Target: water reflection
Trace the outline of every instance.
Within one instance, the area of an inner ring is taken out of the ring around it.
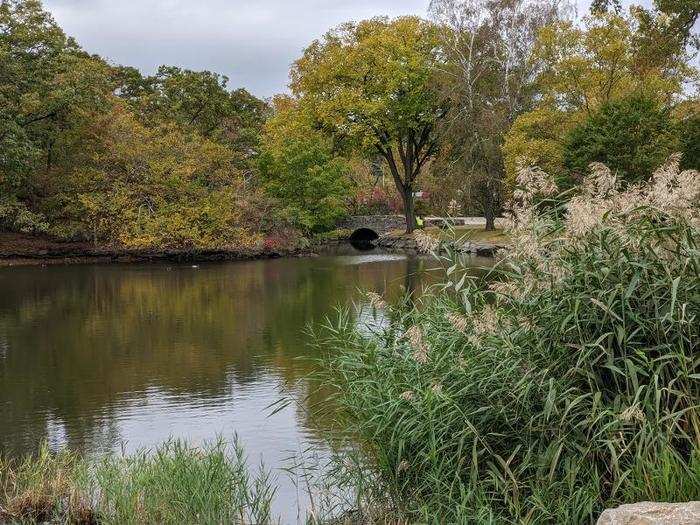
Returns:
[[[14,456],[34,450],[42,440],[90,453],[150,446],[173,436],[199,441],[238,433],[254,464],[262,457],[269,466],[278,468],[289,454],[315,444],[322,448],[327,423],[308,408],[324,400],[323,389],[305,378],[314,368],[314,351],[303,327],[332,313],[335,306],[351,301],[360,289],[373,290],[394,298],[406,290],[418,290],[424,271],[434,263],[401,255],[364,254],[192,266],[88,266],[0,269],[0,452]],[[283,392],[290,392],[301,402],[269,418],[267,408]],[[282,507],[297,497],[293,487],[281,487]]]

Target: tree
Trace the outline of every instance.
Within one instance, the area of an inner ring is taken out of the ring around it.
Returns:
[[[215,137],[222,132],[222,125],[231,112],[230,97],[227,89],[228,77],[207,71],[198,72],[179,68],[174,66],[161,66],[152,81],[154,86],[154,95],[148,101],[147,111],[154,113],[158,118],[175,121],[182,127],[195,130],[204,137],[209,138]]]
[[[637,90],[643,90],[650,95],[669,100],[675,94],[681,91],[683,76],[675,68],[641,70],[637,61],[636,34],[634,20],[622,15],[602,13],[584,18],[583,27],[571,21],[561,21],[543,29],[539,36],[536,49],[536,58],[541,64],[542,70],[537,81],[543,96],[543,104],[548,104],[559,110],[571,113],[582,112],[590,116],[606,102],[626,96]]]
[[[172,124],[156,128],[145,127],[124,104],[117,104],[112,112],[104,115],[94,123],[94,142],[90,156],[72,173],[72,188],[65,209],[70,210],[82,233],[97,242],[139,248],[173,247],[182,248],[219,248],[229,246],[241,247],[254,245],[258,241],[263,213],[269,212],[268,204],[253,190],[243,191],[242,175],[230,168],[232,153],[229,148]],[[255,207],[247,206],[251,200],[256,202]]]
[[[0,187],[4,208],[24,217],[35,213],[57,190],[65,180],[65,171],[82,152],[81,133],[100,112],[108,110],[112,100],[112,85],[109,66],[102,60],[84,53],[74,41],[66,36],[48,13],[43,10],[40,2],[33,0],[1,0],[0,5]],[[18,222],[6,213],[3,223],[10,226]],[[42,216],[37,214],[37,222],[44,224]]]
[[[251,177],[259,147],[259,139],[263,125],[269,113],[268,105],[241,88],[232,91],[228,89],[228,77],[213,72],[187,70],[172,66],[161,66],[155,76],[145,78],[134,68],[121,66],[115,69],[115,77],[118,85],[117,92],[120,97],[129,102],[131,106],[140,116],[143,123],[151,127],[174,122],[185,131],[194,131],[203,137],[225,145],[233,151],[232,163],[234,168],[244,172],[247,178]]]
[[[622,181],[637,182],[645,179],[673,153],[679,150],[680,144],[669,110],[653,99],[637,96],[632,96],[621,100],[606,103],[599,110],[569,132],[564,141],[564,161],[570,177],[574,180],[581,180],[589,171],[588,165],[593,161],[605,163]]]
[[[90,56],[65,34],[37,0],[0,0],[0,227],[25,232],[44,231],[62,238],[85,239],[131,247],[203,247],[248,246],[259,241],[274,201],[253,185],[246,184],[252,177],[259,146],[260,131],[267,114],[267,105],[242,89],[229,91],[224,77],[211,72],[195,72],[163,66],[155,76],[144,77],[137,69],[123,66],[113,67],[97,56]]]
[[[507,180],[515,181],[517,166],[533,162],[546,166],[551,174],[570,181],[570,175],[564,165],[564,140],[572,129],[597,115],[602,107],[630,97],[649,99],[662,108],[671,109],[685,97],[685,85],[698,74],[689,62],[690,58],[683,47],[659,45],[657,57],[650,50],[645,26],[641,21],[636,10],[630,15],[597,11],[584,19],[583,25],[577,25],[570,21],[559,21],[543,29],[538,37],[534,58],[540,65],[537,83],[539,102],[536,108],[518,117],[506,138],[504,149]],[[551,120],[552,126],[547,130],[546,121]]]
[[[430,5],[430,13],[442,25],[441,42],[446,62],[441,68],[440,82],[444,96],[452,101],[454,109],[441,125],[441,134],[450,147],[445,149],[438,165],[448,173],[456,171],[467,174],[463,194],[469,196],[467,207],[473,208],[475,203],[486,218],[486,230],[495,228],[495,217],[500,207],[504,170],[502,147],[504,136],[516,117],[532,104],[532,86],[536,70],[531,59],[538,30],[558,16],[557,4],[546,0],[433,0]]]
[[[518,116],[506,134],[502,150],[504,155],[506,193],[510,195],[515,188],[517,176],[521,168],[531,166],[538,166],[551,175],[560,183],[562,178],[566,176],[564,164],[564,146],[561,139],[572,127],[572,117],[566,113],[558,110],[549,105],[542,105]]]
[[[640,23],[640,28],[645,36],[647,48],[651,53],[645,57],[657,61],[675,53],[687,46],[698,48],[700,41],[698,35],[693,33],[692,29],[700,14],[700,2],[696,0],[653,0],[653,9],[647,9],[638,5],[632,6]],[[622,11],[621,0],[594,0],[591,4],[591,13],[596,14],[612,11],[618,14]],[[654,47],[653,44],[660,44],[660,47]]]
[[[293,67],[291,87],[301,104],[313,117],[319,127],[330,134],[336,142],[359,151],[379,153],[386,161],[397,189],[403,200],[407,232],[412,232],[416,226],[414,200],[417,179],[422,170],[438,151],[436,125],[447,113],[447,106],[432,86],[431,78],[439,62],[437,27],[416,17],[403,17],[398,19],[376,18],[357,23],[344,24],[310,45]]]
[[[700,100],[696,99],[688,104],[679,105],[675,110],[677,122],[677,132],[680,142],[680,151],[682,154],[681,164],[684,169],[694,169],[700,171]]]
[[[293,224],[307,231],[322,231],[331,229],[346,213],[349,190],[348,163],[334,152],[331,138],[320,131],[313,129],[311,120],[298,106],[298,102],[288,97],[276,97],[275,102],[275,114],[266,124],[263,139],[263,150],[260,160],[260,174],[265,190],[284,205],[284,212]]]
[[[31,165],[40,154],[40,147],[33,138],[35,130],[47,120],[54,118],[60,108],[65,106],[62,100],[57,100],[56,80],[66,69],[65,55],[78,52],[77,46],[67,38],[48,13],[42,10],[40,1],[2,0],[0,4],[0,151],[0,170],[3,176],[3,182],[20,182],[13,179],[29,171]]]

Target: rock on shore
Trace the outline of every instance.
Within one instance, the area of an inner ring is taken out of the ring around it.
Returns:
[[[616,508],[605,510],[598,520],[597,525],[700,525],[700,501],[681,503],[668,503],[646,502],[622,505]]]

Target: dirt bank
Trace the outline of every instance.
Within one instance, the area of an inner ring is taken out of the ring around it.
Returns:
[[[223,249],[210,250],[188,249],[136,250],[110,246],[97,246],[87,242],[72,242],[62,241],[48,236],[11,233],[0,233],[0,266],[39,265],[70,264],[150,262],[163,261],[190,261],[195,262],[237,260],[302,255],[300,250],[279,251]]]

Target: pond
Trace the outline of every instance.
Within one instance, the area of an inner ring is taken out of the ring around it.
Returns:
[[[406,288],[419,289],[427,271],[437,265],[430,259],[373,252],[357,252],[348,247],[345,252],[315,257],[221,263],[26,267],[0,268],[0,453],[15,456],[33,451],[45,440],[53,448],[67,447],[89,454],[129,451],[155,445],[173,436],[197,444],[220,436],[229,439],[238,434],[252,464],[263,463],[278,474],[290,457],[311,447],[321,454],[328,450],[329,423],[314,415],[313,403],[323,402],[323,388],[306,377],[315,370],[317,355],[305,328],[323,321],[338,306],[355,302],[354,315],[361,315],[360,289],[376,291],[396,299]],[[295,522],[297,504],[305,505],[292,480],[280,473],[274,510],[286,522]],[[270,405],[285,395],[298,401],[273,415]]]

